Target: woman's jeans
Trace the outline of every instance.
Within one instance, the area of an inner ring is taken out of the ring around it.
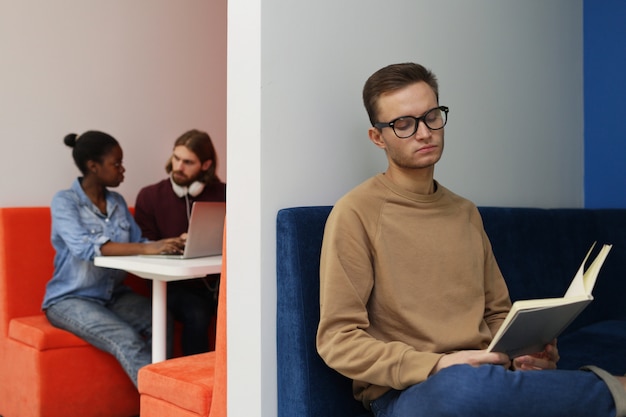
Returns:
[[[422,383],[414,385],[402,391],[392,390],[371,403],[372,409],[376,417],[441,417],[448,416],[491,417],[615,417],[615,407],[613,398],[605,383],[592,372],[559,370],[525,371],[508,371],[501,366],[489,365],[474,367],[467,365],[457,365],[442,370]]]
[[[82,298],[69,298],[61,300],[48,308],[46,312],[49,321],[55,326],[66,330],[76,335],[96,347],[113,355],[120,363],[133,382],[137,387],[137,374],[140,368],[151,362],[151,303],[149,299],[133,292],[129,291],[115,296],[110,302],[104,305],[93,300]]]

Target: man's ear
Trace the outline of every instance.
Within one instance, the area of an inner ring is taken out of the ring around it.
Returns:
[[[202,164],[201,169],[203,171],[207,171],[212,164],[214,162],[211,160],[207,160]]]
[[[382,131],[375,127],[370,127],[368,131],[368,135],[371,141],[378,147],[382,149],[386,149],[386,145],[382,137]]]

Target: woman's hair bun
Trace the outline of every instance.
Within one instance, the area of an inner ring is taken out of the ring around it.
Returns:
[[[66,135],[64,138],[64,143],[68,146],[73,148],[74,147],[76,143],[76,139],[78,138],[78,135],[74,133],[73,133]]]

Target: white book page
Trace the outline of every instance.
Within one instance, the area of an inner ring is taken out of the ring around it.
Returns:
[[[585,264],[587,261],[595,245],[595,242],[588,252],[564,296],[565,298],[574,296],[587,295],[591,295],[594,286],[601,267],[613,245],[604,245],[588,269],[584,271]]]

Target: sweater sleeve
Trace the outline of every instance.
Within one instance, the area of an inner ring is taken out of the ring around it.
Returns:
[[[420,352],[402,341],[384,341],[374,337],[368,331],[371,325],[367,307],[374,283],[373,257],[371,239],[376,227],[362,223],[358,214],[345,207],[336,206],[327,221],[323,242],[320,266],[320,320],[317,336],[317,346],[319,354],[329,366],[351,379],[382,387],[389,387],[400,390],[426,379],[442,354],[428,352]]]

